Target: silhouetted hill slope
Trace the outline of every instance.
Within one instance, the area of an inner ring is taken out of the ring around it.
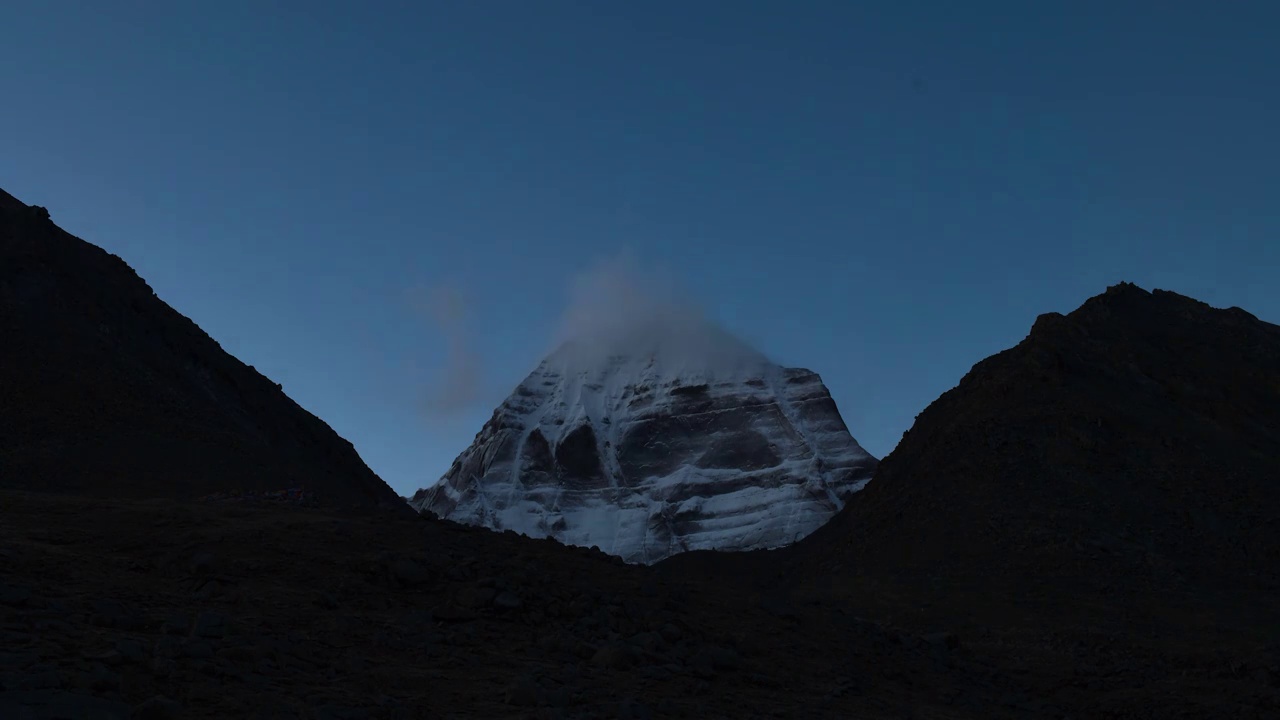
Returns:
[[[331,505],[382,504],[399,509],[405,503],[362,462],[352,445],[287,397],[279,386],[234,358],[191,321],[165,304],[123,260],[56,227],[43,208],[29,207],[0,190],[0,487],[79,492],[126,497],[160,496],[189,497],[222,491],[257,491],[301,487],[313,493],[318,502]]]
[[[977,364],[957,386],[929,406],[852,504],[799,549],[811,573],[854,572],[883,578],[925,576],[939,594],[1016,592],[1028,611],[1042,602],[1055,611],[1129,623],[1154,622],[1152,614],[1187,611],[1246,629],[1274,620],[1280,561],[1280,329],[1238,308],[1221,310],[1176,294],[1121,283],[1068,315],[1042,314],[1023,343]]]
[[[1043,314],[1023,343],[976,364],[960,383],[925,409],[867,486],[830,523],[796,545],[776,551],[737,554],[685,553],[662,562],[657,570],[758,595],[771,607],[828,607],[958,645],[1025,683],[1046,703],[1028,717],[1199,718],[1277,717],[1280,702],[1280,329],[1237,308],[1219,310],[1180,295],[1120,284],[1067,315]]]

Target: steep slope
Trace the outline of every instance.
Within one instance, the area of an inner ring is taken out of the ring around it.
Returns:
[[[303,488],[324,505],[380,504],[399,509],[404,502],[361,461],[352,445],[287,397],[280,386],[233,358],[194,324],[156,297],[150,287],[122,260],[57,228],[43,208],[29,207],[0,190],[0,487],[95,493],[117,496],[197,496],[210,493]]]
[[[806,370],[780,368],[737,340],[706,324],[668,324],[669,318],[615,338],[598,336],[569,342],[541,363],[502,405],[436,486],[419,491],[411,502],[416,507],[461,522],[538,537],[554,537],[567,544],[593,546],[635,562],[654,562],[677,552],[695,549],[741,550],[781,546],[803,537],[828,520],[868,479],[877,462],[854,441],[819,376]]]
[[[1200,629],[1257,638],[1280,630],[1274,601],[1280,587],[1280,329],[1238,308],[1220,310],[1176,294],[1122,283],[1066,315],[1041,315],[1023,343],[977,364],[958,385],[927,408],[868,485],[833,522],[795,549],[787,561],[808,578],[854,573],[927,591],[927,602],[952,606],[957,616],[972,611],[978,597],[994,613],[1012,603],[1018,613],[1063,624],[1073,617],[1121,633],[1141,632],[1189,642]]]
[[[1220,310],[1176,294],[1121,284],[1069,314],[1043,314],[1022,343],[975,365],[962,381],[928,407],[868,483],[833,520],[796,545],[760,554],[685,553],[657,565],[668,574],[763,596],[772,612],[787,614],[797,608],[831,608],[932,638],[944,662],[949,653],[968,653],[1034,687],[1040,706],[1026,708],[1025,718],[1280,718],[1280,586],[1277,582],[1280,538],[1280,329],[1237,308]]]

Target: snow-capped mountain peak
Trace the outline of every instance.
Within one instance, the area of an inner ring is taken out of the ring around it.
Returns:
[[[812,532],[842,507],[843,499],[866,484],[877,462],[853,440],[820,378],[810,371],[780,367],[739,339],[694,317],[655,317],[652,322],[609,328],[563,343],[521,383],[437,484],[414,495],[413,506],[462,522],[600,548],[630,561],[654,562],[674,553],[694,549],[742,550],[786,545]]]

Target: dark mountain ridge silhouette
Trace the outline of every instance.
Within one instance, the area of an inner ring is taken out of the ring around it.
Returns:
[[[1280,586],[1280,375],[1280,328],[1237,308],[1219,309],[1172,292],[1144,290],[1124,282],[1067,315],[1042,314],[1023,343],[976,364],[960,383],[923,411],[861,495],[807,544],[814,563],[830,572],[847,565],[888,574],[922,572],[956,580],[980,567],[984,577],[1003,574],[1048,586],[1056,580],[1080,583],[1077,592],[1106,593],[1117,605],[1128,592],[1154,592],[1166,597],[1248,599],[1249,590],[1275,592]]]
[[[280,386],[230,355],[190,320],[163,302],[122,259],[67,233],[53,223],[44,208],[26,205],[0,190],[0,487],[132,497],[190,498],[218,492],[252,492],[301,488],[326,505],[405,507],[403,500],[363,463],[352,445],[290,399]]]

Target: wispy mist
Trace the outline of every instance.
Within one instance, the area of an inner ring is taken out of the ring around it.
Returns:
[[[570,370],[587,370],[599,367],[610,357],[626,357],[637,360],[653,359],[661,364],[690,371],[718,374],[756,366],[765,361],[762,355],[718,325],[692,297],[681,289],[671,273],[650,267],[644,267],[632,256],[624,255],[598,263],[575,278],[569,289],[569,301],[556,336],[554,360],[571,364]]]
[[[681,288],[673,273],[651,265],[645,265],[628,253],[608,258],[567,279],[565,305],[543,355],[569,373],[603,369],[613,357],[645,363],[653,359],[665,372],[718,376],[757,371],[767,358],[717,324],[692,295]],[[443,345],[444,361],[427,379],[420,401],[429,420],[449,420],[499,400],[524,377],[485,377],[477,342],[481,335],[463,292],[451,285],[415,289],[409,297],[415,312],[428,322]],[[519,322],[519,317],[507,317],[504,321]],[[533,371],[536,359],[524,370]]]
[[[423,401],[428,414],[434,416],[451,416],[471,408],[480,399],[481,389],[480,358],[474,347],[469,314],[463,295],[457,288],[447,285],[439,285],[431,288],[415,290],[410,296],[414,309],[434,326],[445,346],[445,360],[441,369],[429,382]]]

